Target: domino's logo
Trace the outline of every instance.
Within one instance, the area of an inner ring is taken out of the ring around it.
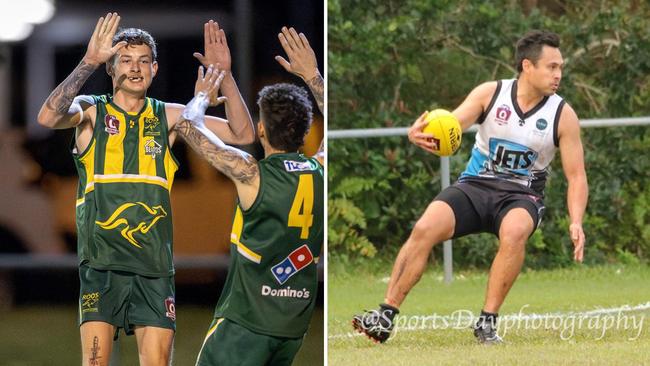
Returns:
[[[314,258],[308,246],[305,244],[292,252],[283,260],[279,263],[273,266],[271,269],[273,275],[280,285],[284,284],[288,279],[311,263]]]

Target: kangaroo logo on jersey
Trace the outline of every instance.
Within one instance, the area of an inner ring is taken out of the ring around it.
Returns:
[[[523,145],[509,141],[495,138],[491,138],[489,141],[490,151],[490,158],[493,168],[499,172],[505,171],[520,175],[528,175],[530,169],[534,164],[538,156],[538,153]]]
[[[505,104],[504,104],[497,108],[496,112],[495,121],[500,125],[505,125],[507,124],[511,114],[511,110],[509,106]]]
[[[138,248],[142,248],[141,244],[132,236],[137,232],[145,236],[153,226],[162,218],[168,215],[161,205],[155,206],[151,208],[144,203],[140,202],[133,203],[129,202],[122,205],[116,209],[109,219],[103,222],[95,221],[102,229],[109,230],[115,229],[121,227],[121,235],[130,243]]]
[[[108,114],[107,114],[104,121],[105,123],[105,131],[111,135],[114,135],[119,133],[119,128],[120,122],[118,118],[112,115]]]
[[[275,277],[279,284],[284,284],[288,279],[311,263],[312,263],[314,257],[306,243],[292,252],[282,261],[271,268],[274,277]]]
[[[162,146],[158,143],[152,138],[153,139],[146,140],[144,144],[145,153],[146,155],[150,155],[153,159],[155,159],[157,155],[161,155],[162,153]]]

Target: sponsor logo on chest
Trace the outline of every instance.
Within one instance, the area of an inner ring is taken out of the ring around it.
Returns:
[[[507,124],[512,112],[509,106],[505,104],[502,104],[501,106],[497,108],[495,118],[496,123],[500,125],[505,125]]]
[[[535,124],[535,128],[531,128],[530,131],[530,135],[535,137],[536,138],[543,138],[547,135],[550,130],[548,128],[547,130],[548,124],[547,120],[543,118],[540,118],[536,120]]]
[[[305,288],[299,290],[293,289],[289,286],[285,287],[286,288],[275,289],[267,285],[262,285],[261,292],[262,296],[279,297],[286,297],[302,299],[308,299],[310,296],[310,291]]]
[[[536,152],[526,146],[510,141],[495,138],[491,138],[489,143],[490,145],[491,159],[496,166],[517,172],[522,174],[531,168],[537,159],[538,155]]]
[[[160,136],[160,131],[158,127],[160,124],[159,120],[157,117],[153,116],[154,117],[145,117],[144,120],[144,131],[143,135],[146,136]]]
[[[152,138],[151,139],[145,140],[144,147],[146,156],[147,155],[149,155],[154,159],[158,156],[162,154],[162,146]]]
[[[119,133],[119,129],[120,123],[119,119],[115,116],[108,114],[107,114],[104,119],[105,125],[105,131],[111,135],[114,135]]]
[[[306,244],[291,252],[287,257],[277,264],[272,267],[271,271],[274,277],[280,285],[284,284],[287,280],[306,267],[311,263],[312,263],[314,258],[308,246]]]

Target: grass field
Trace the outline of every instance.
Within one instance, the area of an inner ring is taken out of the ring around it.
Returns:
[[[466,323],[458,324],[454,318],[446,325],[439,321],[434,328],[431,320],[421,329],[422,323],[406,323],[416,316],[447,316],[464,309],[476,314],[482,307],[487,274],[479,271],[457,273],[453,284],[445,285],[442,281],[442,274],[433,270],[426,273],[401,307],[402,325],[409,329],[399,330],[387,343],[378,345],[352,332],[350,322],[353,315],[364,309],[373,309],[382,301],[390,269],[388,265],[385,274],[337,271],[330,266],[328,297],[328,365],[335,365],[484,365],[650,365],[650,269],[646,266],[627,267],[613,266],[589,268],[585,267],[548,271],[528,271],[520,275],[501,310],[500,314],[534,314],[563,313],[564,317],[534,320],[530,317],[510,318],[504,345],[493,347],[478,345]],[[640,310],[616,312],[603,310],[628,305],[639,305]],[[598,310],[602,311],[600,315],[584,312]],[[500,332],[503,336],[504,323],[500,323]]]
[[[0,313],[0,366],[37,366],[80,365],[81,360],[79,334],[75,307],[22,307]],[[212,317],[213,307],[186,307],[178,310],[177,327],[174,354],[174,365],[195,365],[196,357]],[[322,308],[316,308],[307,336],[300,351],[293,365],[322,365],[323,355],[323,315]],[[120,339],[120,366],[138,366],[135,337],[125,337],[121,332]]]

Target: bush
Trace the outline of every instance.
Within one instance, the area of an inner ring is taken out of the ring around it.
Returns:
[[[626,117],[650,115],[650,10],[637,1],[566,0],[560,8],[544,7],[533,9],[528,17],[514,1],[426,0],[381,1],[328,0],[328,50],[329,130],[407,126],[423,111],[439,107],[453,110],[473,87],[484,81],[513,77],[516,71],[512,65],[514,42],[530,29],[547,29],[560,33],[566,66],[560,92],[582,118]],[[409,144],[404,137],[329,141],[329,251],[333,259],[344,257],[348,260],[395,253],[426,206],[439,190],[439,160]],[[584,222],[587,239],[586,263],[630,262],[632,257],[645,262],[650,258],[650,159],[646,158],[650,144],[650,131],[647,127],[589,128],[582,133],[590,189],[589,207]],[[546,214],[541,228],[528,243],[526,265],[533,267],[557,267],[572,263],[572,245],[567,233],[566,185],[558,155],[553,164],[546,190]],[[497,241],[488,234],[457,239],[454,246],[454,261],[461,266],[484,267],[490,265]],[[452,176],[456,177],[463,169],[474,139],[466,134],[460,151],[451,159]]]

